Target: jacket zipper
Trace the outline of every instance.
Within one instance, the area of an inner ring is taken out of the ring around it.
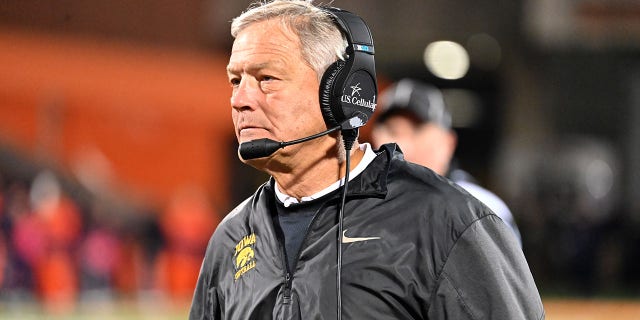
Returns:
[[[292,281],[292,277],[290,269],[288,265],[286,251],[282,242],[282,239],[280,239],[281,258],[284,266],[285,271],[284,276],[284,282],[283,301],[283,305],[287,305],[291,303],[291,293]]]
[[[285,267],[286,272],[285,273],[283,299],[283,304],[287,305],[291,303],[292,274],[292,272],[289,268],[285,252],[284,246],[281,244],[282,259]],[[310,228],[315,222],[319,212],[326,206],[326,202],[317,210],[308,226],[303,239],[302,244],[296,255],[292,269],[295,270],[298,261],[303,248],[308,236]]]
[[[291,303],[291,274],[288,270],[285,275],[284,293],[283,300],[283,305],[287,305]]]
[[[280,239],[281,256],[285,271],[284,276],[284,285],[283,300],[283,304],[286,305],[290,304],[291,300],[291,293],[292,279],[291,272],[288,265],[287,260],[286,251]]]

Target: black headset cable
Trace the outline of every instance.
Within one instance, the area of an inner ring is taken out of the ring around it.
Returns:
[[[342,134],[345,150],[345,163],[346,165],[344,181],[338,217],[338,244],[336,281],[337,285],[337,319],[342,320],[342,285],[341,281],[342,275],[342,259],[343,251],[342,247],[343,233],[344,210],[349,181],[350,163],[350,152],[357,136],[358,129],[353,129],[351,130],[343,130]]]

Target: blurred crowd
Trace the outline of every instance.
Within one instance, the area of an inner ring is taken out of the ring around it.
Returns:
[[[205,194],[196,190],[181,191],[160,208],[143,207],[124,202],[121,198],[94,194],[69,183],[70,178],[48,169],[38,168],[27,174],[20,174],[0,165],[0,306],[26,302],[41,305],[49,312],[68,311],[87,301],[133,301],[150,298],[155,302],[186,303],[190,301],[208,240],[224,213],[216,209]],[[505,157],[496,173],[503,179],[496,189],[510,206],[522,234],[523,250],[543,296],[611,296],[637,297],[640,293],[640,276],[636,271],[640,264],[640,252],[635,248],[640,242],[640,222],[630,210],[621,204],[619,165],[608,145],[596,140],[576,137],[558,142],[556,147],[536,152],[537,156],[525,153]],[[229,188],[235,193],[245,193],[254,186],[243,185],[252,179],[248,175],[231,181]]]
[[[0,303],[29,302],[40,304],[51,312],[72,310],[80,302],[89,300],[112,301],[120,299],[134,299],[147,295],[170,302],[184,302],[190,300],[207,242],[218,221],[218,217],[202,194],[192,191],[179,193],[165,207],[158,210],[141,209],[93,196],[86,196],[64,187],[59,176],[48,170],[42,170],[30,179],[12,177],[10,173],[0,172]]]
[[[523,249],[538,285],[545,295],[637,298],[640,294],[640,276],[636,271],[640,264],[640,255],[636,245],[640,243],[638,212],[625,202],[623,165],[614,145],[605,140],[585,135],[568,135],[559,137],[544,147],[531,152],[521,152],[516,156],[504,157],[497,174],[502,178],[501,190],[515,214],[523,236]]]

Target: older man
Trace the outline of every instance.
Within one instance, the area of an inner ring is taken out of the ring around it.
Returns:
[[[539,319],[545,315],[540,298],[522,252],[511,242],[506,226],[482,204],[428,169],[406,162],[393,144],[376,151],[368,144],[356,141],[357,128],[367,120],[375,108],[376,85],[373,64],[374,48],[367,25],[356,15],[335,9],[319,8],[306,1],[293,0],[256,4],[232,22],[232,34],[235,38],[227,70],[232,89],[231,108],[242,161],[271,175],[270,179],[219,224],[208,245],[191,308],[190,319]]]

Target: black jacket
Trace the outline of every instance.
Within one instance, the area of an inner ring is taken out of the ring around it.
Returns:
[[[513,236],[501,220],[483,205],[454,184],[426,168],[407,162],[394,144],[383,146],[374,161],[360,175],[350,182],[345,210],[344,233],[347,240],[357,238],[355,242],[343,243],[342,292],[342,319],[544,319],[542,303],[526,261]],[[296,268],[289,274],[286,270],[283,249],[272,224],[274,193],[272,179],[229,214],[214,232],[206,252],[191,308],[190,319],[337,319],[336,296],[337,219],[339,192],[331,194],[313,219],[299,253]]]

